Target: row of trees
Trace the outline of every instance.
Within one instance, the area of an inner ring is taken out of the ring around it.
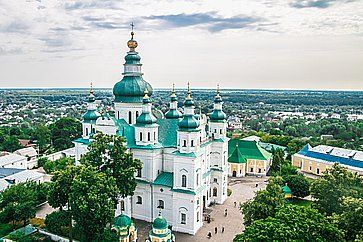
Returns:
[[[235,237],[234,241],[341,241],[361,241],[363,237],[363,181],[361,177],[336,164],[319,179],[313,181],[310,187],[310,192],[314,200],[310,206],[299,206],[285,202],[281,187],[285,179],[292,179],[282,176],[272,176],[269,180],[266,190],[258,191],[254,199],[243,204],[241,208],[244,215],[244,223],[246,227],[245,231]],[[295,176],[293,180],[290,180],[291,184],[300,184],[303,180],[294,175],[290,175],[286,176]],[[302,191],[306,189],[296,189],[291,186],[291,190],[296,194],[293,190]],[[303,196],[307,194],[297,194]]]
[[[41,153],[47,151],[51,152],[66,149],[72,147],[72,141],[80,136],[82,131],[82,126],[80,122],[72,118],[65,117],[58,120],[50,125],[40,124],[34,127],[30,125],[25,125],[6,127],[0,127],[0,150],[5,150],[11,152],[21,148],[21,146],[18,139],[29,139],[36,142]]]

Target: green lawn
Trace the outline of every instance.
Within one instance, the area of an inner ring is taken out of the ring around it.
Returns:
[[[296,205],[301,206],[309,207],[311,205],[312,201],[298,198],[294,198],[290,200],[289,199],[288,203]]]

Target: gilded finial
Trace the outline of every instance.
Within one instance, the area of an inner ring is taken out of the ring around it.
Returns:
[[[216,91],[217,96],[220,96],[220,86],[221,85],[217,84],[217,93]]]
[[[133,22],[130,24],[131,28],[131,38],[127,43],[127,44],[130,49],[130,51],[134,51],[135,49],[138,45],[137,41],[136,41],[133,39],[134,35],[134,24]]]

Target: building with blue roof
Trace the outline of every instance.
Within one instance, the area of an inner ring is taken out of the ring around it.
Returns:
[[[363,173],[363,152],[361,151],[352,150],[341,148],[324,145],[320,145],[315,147],[312,147],[308,144],[297,153],[292,156],[292,164],[297,167],[303,172],[310,173],[316,175],[321,175],[325,171],[336,163],[346,168],[352,172],[355,172],[362,175]]]
[[[131,38],[127,44],[129,48],[125,60],[123,75],[122,79],[114,85],[113,92],[115,97],[114,108],[114,115],[110,115],[107,111],[102,111],[97,105],[96,99],[92,87],[87,100],[87,111],[83,117],[83,136],[74,140],[76,164],[87,151],[87,147],[92,141],[95,134],[99,132],[110,135],[117,135],[125,138],[127,147],[132,153],[134,157],[142,162],[143,168],[135,173],[137,184],[134,196],[120,199],[116,215],[123,214],[133,218],[151,222],[159,217],[159,212],[162,212],[164,218],[174,231],[195,234],[203,224],[203,209],[214,203],[223,204],[227,197],[228,159],[228,139],[226,135],[226,115],[222,109],[222,98],[218,87],[214,100],[214,107],[212,113],[208,115],[195,113],[195,104],[189,84],[183,104],[183,113],[177,109],[179,100],[173,87],[170,94],[169,109],[165,114],[155,116],[152,107],[152,86],[144,80],[141,70],[141,57],[135,50],[138,45],[132,31]]]

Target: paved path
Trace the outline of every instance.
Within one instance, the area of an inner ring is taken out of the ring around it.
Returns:
[[[245,178],[241,178],[241,181],[231,182],[229,188],[232,188],[232,194],[223,205],[215,205],[210,208],[214,209],[210,216],[215,219],[210,223],[204,222],[204,225],[199,230],[195,236],[179,233],[175,233],[176,239],[177,242],[182,242],[186,241],[188,242],[219,241],[228,242],[232,241],[236,234],[239,234],[244,229],[243,224],[243,218],[238,205],[239,203],[243,203],[248,200],[254,197],[254,192],[265,187],[267,178],[262,178],[249,177]],[[147,235],[150,227],[148,223],[140,221],[136,221],[139,231],[139,241],[145,241]],[[212,238],[208,240],[207,235],[209,231],[212,233]],[[224,211],[227,207],[228,213],[227,217],[224,216]],[[217,234],[213,233],[216,226],[219,229]],[[225,232],[221,233],[222,227],[225,227]],[[234,202],[237,201],[237,207],[234,207]],[[257,188],[255,183],[259,184]]]

